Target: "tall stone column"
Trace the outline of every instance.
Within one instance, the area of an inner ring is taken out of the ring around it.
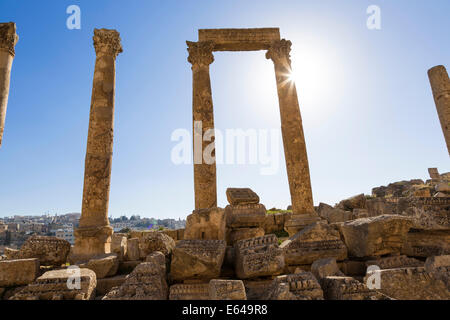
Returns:
[[[432,68],[428,70],[428,74],[434,98],[437,111],[446,143],[449,154],[450,156],[450,82],[448,74],[444,66],[440,65]]]
[[[115,30],[101,29],[95,29],[93,38],[96,56],[91,105],[86,156],[82,210],[79,227],[75,232],[76,242],[75,240],[74,256],[80,260],[111,252],[111,238],[113,231],[109,224],[108,210],[113,143],[114,108],[115,86],[115,61],[117,56],[122,50],[119,33]]]
[[[4,130],[6,115],[10,84],[10,76],[11,72],[12,64],[15,54],[15,46],[18,40],[18,36],[16,33],[16,25],[12,22],[7,23],[0,23],[0,148],[1,148]]]
[[[205,209],[217,207],[216,167],[215,156],[215,150],[210,153],[208,150],[214,149],[214,136],[210,140],[204,141],[205,134],[214,130],[214,121],[209,66],[214,60],[212,52],[214,45],[213,41],[195,42],[191,42],[187,41],[189,55],[188,60],[192,65],[193,79],[193,121],[194,175],[195,209]],[[208,159],[208,154],[212,155],[213,159]]]
[[[285,226],[290,235],[294,234],[305,226],[319,219],[314,210],[307,153],[300,111],[295,83],[290,79],[291,69],[291,62],[290,58],[291,42],[284,39],[281,40],[272,42],[271,46],[266,54],[266,58],[272,60],[274,64],[281,120],[281,125],[286,164],[288,178],[292,203],[293,216]]]

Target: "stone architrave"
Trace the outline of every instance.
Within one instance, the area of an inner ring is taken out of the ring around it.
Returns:
[[[115,87],[115,64],[117,55],[122,52],[120,36],[117,31],[105,29],[95,29],[93,38],[96,56],[91,105],[88,137],[85,164],[85,171],[82,210],[79,226],[75,231],[75,238],[74,256],[83,259],[97,255],[111,252],[111,238],[113,231],[109,224],[108,212],[113,144],[114,107]]]
[[[450,80],[447,72],[444,66],[440,65],[432,68],[428,70],[428,74],[436,107],[439,118],[444,136],[449,154],[450,154]]]
[[[198,283],[200,284],[193,283],[195,284],[175,284],[170,287],[169,300],[209,300],[209,283]]]
[[[323,300],[323,292],[321,287],[314,275],[310,272],[305,272],[303,271],[298,273],[279,276],[275,278],[271,286],[267,291],[268,292],[264,299],[265,300]]]
[[[210,78],[209,69],[209,65],[215,60],[212,52],[215,42],[209,41],[192,42],[187,41],[189,55],[188,60],[192,65],[193,79],[193,128],[194,180],[195,202],[195,209],[205,209],[217,207],[216,164],[215,159],[214,138],[214,122],[213,107]]]
[[[245,286],[241,280],[230,280],[214,279],[209,282],[209,296],[210,300],[245,300],[247,299],[245,290]]]
[[[0,148],[1,148],[6,116],[6,113],[8,100],[10,84],[10,77],[12,65],[15,54],[15,46],[17,43],[19,38],[16,32],[16,25],[12,22],[7,23],[0,23]]]
[[[311,222],[315,217],[318,221],[317,215],[314,210],[310,177],[309,167],[305,140],[301,116],[295,83],[289,78],[292,73],[290,56],[291,46],[291,41],[283,39],[273,41],[269,49],[266,54],[266,58],[272,60],[274,64],[279,102],[282,134],[286,164],[292,203],[293,216],[287,224],[287,230],[291,235],[295,233]]]

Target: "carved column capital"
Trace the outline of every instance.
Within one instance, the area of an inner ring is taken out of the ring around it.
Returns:
[[[272,60],[275,64],[282,63],[287,63],[290,67],[291,63],[290,57],[291,45],[292,45],[291,41],[284,39],[280,39],[282,40],[272,41],[271,45],[266,54],[266,58]]]
[[[193,66],[209,66],[214,60],[213,51],[214,45],[214,41],[202,41],[196,42],[186,41],[188,47],[187,49],[189,53],[188,60]]]
[[[119,53],[123,52],[121,43],[120,34],[116,30],[102,29],[94,29],[94,35],[93,37],[94,45],[97,56],[102,54],[112,56],[116,58]]]
[[[6,51],[9,52],[14,58],[15,52],[15,46],[17,43],[19,38],[17,34],[16,33],[16,27],[15,23],[11,22],[7,23],[0,23],[0,50]]]

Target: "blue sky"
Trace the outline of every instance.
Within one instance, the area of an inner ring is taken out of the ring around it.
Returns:
[[[62,1],[0,0],[0,22],[15,21],[20,38],[13,66],[4,140],[0,153],[0,215],[80,212],[81,206],[85,153],[95,55],[92,38],[94,28],[114,28],[120,32],[124,51],[117,59],[115,131],[110,203],[110,215],[116,217],[123,214],[165,218],[184,218],[192,211],[194,204],[192,165],[174,165],[171,160],[171,150],[177,144],[171,141],[171,133],[178,128],[192,129],[192,85],[190,65],[187,61],[186,40],[196,41],[198,28],[280,27],[282,37],[292,41],[292,57],[309,158],[314,201],[333,204],[343,198],[363,192],[370,195],[371,188],[399,180],[417,178],[427,179],[427,167],[438,167],[441,172],[450,171],[450,163],[427,77],[427,69],[440,63],[450,68],[450,44],[448,40],[450,2],[435,0],[431,6],[428,1],[286,1],[143,1]],[[215,62],[210,66],[216,128],[280,129],[280,121],[273,65],[262,52],[215,53]],[[290,199],[283,154],[280,148],[280,169],[276,175],[262,176],[258,165],[217,165],[218,203],[222,208],[227,204],[225,194],[226,187],[249,187],[256,191],[267,208],[288,206]],[[66,8],[73,3],[81,7],[81,30],[68,30]],[[366,26],[368,5],[378,5],[381,10],[381,30],[369,30]]]

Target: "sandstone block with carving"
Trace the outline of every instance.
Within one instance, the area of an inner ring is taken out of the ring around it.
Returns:
[[[224,211],[222,208],[216,208],[204,209],[200,209],[194,210],[192,214],[187,217],[185,230],[184,233],[184,239],[189,240],[201,239],[202,240],[225,240],[225,233],[226,223]]]
[[[258,204],[260,200],[258,195],[249,188],[227,188],[226,193],[227,199],[230,204],[230,205],[251,204]]]
[[[279,276],[274,279],[272,285],[267,291],[267,293],[264,299],[267,300],[323,300],[323,292],[317,280],[311,272],[307,272],[301,271],[301,272],[293,274]]]
[[[412,230],[407,234],[405,244],[402,249],[402,253],[408,256],[417,257],[426,257],[442,255],[446,255],[450,254],[450,232],[446,230]]]
[[[226,244],[224,240],[182,240],[178,242],[173,251],[171,264],[170,275],[173,280],[178,280],[197,279],[208,280],[219,277],[225,254]]]
[[[102,300],[167,300],[168,296],[168,286],[166,281],[165,268],[163,268],[159,260],[155,255],[154,259],[147,259],[150,261],[139,264],[127,278],[121,286],[117,288],[113,288]]]
[[[227,244],[232,245],[234,245],[237,241],[254,238],[256,237],[260,237],[265,235],[265,230],[262,228],[238,228],[236,229],[229,229],[227,233]]]
[[[39,260],[35,258],[31,259],[7,260],[0,261],[0,287],[5,287],[25,285],[31,283],[36,279],[39,274]]]
[[[278,238],[274,235],[268,235],[251,239],[238,241],[235,245],[235,270],[239,279],[246,279],[265,276],[277,275],[281,274],[285,266],[285,261],[283,252],[278,245]]]
[[[63,264],[65,264],[71,248],[71,246],[69,242],[65,240],[54,237],[40,236],[30,236],[25,242],[17,254],[17,251],[14,255],[16,259],[24,259],[35,258],[39,259],[40,265],[47,265],[60,266]]]
[[[338,260],[344,260],[347,256],[347,248],[341,240],[339,232],[334,227],[324,223],[315,223],[308,226],[281,244],[280,247],[284,250],[286,263],[289,265],[301,265],[310,264],[319,259],[326,258],[334,258]]]
[[[241,280],[224,280],[214,279],[209,282],[209,296],[210,300],[246,300],[246,294],[244,285]]]
[[[389,298],[375,290],[369,289],[366,285],[351,277],[339,276],[328,276],[322,280],[325,299],[330,300],[389,300]]]
[[[349,255],[358,257],[383,255],[393,253],[400,253],[406,240],[406,236],[412,225],[411,219],[406,217],[393,215],[385,215],[377,217],[357,219],[353,221],[344,223],[339,225],[340,230],[343,236]]]
[[[95,298],[95,290],[97,283],[96,276],[93,270],[79,268],[48,271],[13,296],[10,300],[90,300]]]
[[[266,210],[265,206],[261,204],[239,204],[235,205],[229,205],[225,207],[225,211],[226,225],[227,228],[236,228],[263,227],[265,222]]]
[[[142,233],[144,234],[139,239],[139,246],[140,258],[144,259],[150,254],[156,251],[162,252],[167,258],[171,254],[173,249],[175,246],[175,242],[172,238],[162,232],[152,231]]]
[[[402,268],[382,270],[378,271],[378,273],[381,278],[379,291],[384,294],[392,298],[402,300],[446,300],[450,299],[450,292],[449,290],[443,281],[437,278],[431,273],[427,272],[424,267],[412,267],[410,268]],[[364,280],[365,282],[371,274],[369,272]]]
[[[170,288],[169,300],[209,300],[209,283],[200,283],[198,284],[173,284]]]

